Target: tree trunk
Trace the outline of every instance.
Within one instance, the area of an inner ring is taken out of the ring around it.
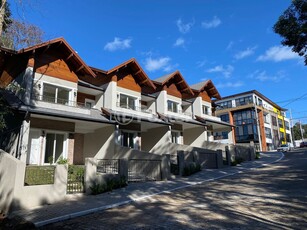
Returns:
[[[5,7],[7,0],[2,0],[2,4],[0,10],[0,36],[1,36],[3,31],[3,27],[5,15]]]

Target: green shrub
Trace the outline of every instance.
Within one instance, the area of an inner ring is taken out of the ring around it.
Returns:
[[[256,152],[255,159],[260,159],[260,152]]]
[[[62,157],[64,156],[62,156],[58,159],[57,164],[67,164],[68,163],[68,159],[64,158]]]
[[[128,185],[127,182],[126,178],[123,176],[122,176],[119,178],[107,179],[106,184],[98,184],[94,183],[94,185],[90,187],[91,191],[91,194],[94,195],[100,194],[106,192],[111,191],[114,189],[116,189],[124,187]]]
[[[201,171],[201,165],[198,163],[192,162],[194,163],[190,163],[190,164],[185,166],[183,170],[183,176],[189,176],[197,172]]]

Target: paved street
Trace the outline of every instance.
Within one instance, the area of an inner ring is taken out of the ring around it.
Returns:
[[[127,205],[49,225],[41,227],[44,229],[307,229],[307,152],[291,152],[285,154],[285,158],[278,162],[262,168],[246,171],[218,180],[185,188],[165,194],[156,195],[145,200],[131,203]]]

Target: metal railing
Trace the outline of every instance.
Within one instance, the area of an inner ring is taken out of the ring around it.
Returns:
[[[79,108],[84,108],[89,109],[91,108],[86,107],[84,103],[76,102],[77,101],[72,101],[65,99],[58,98],[46,96],[44,95],[32,94],[32,95],[31,99],[33,100],[46,102],[55,104],[59,104],[67,106]]]
[[[142,112],[147,113],[152,113],[152,111],[150,108],[149,110],[147,106],[145,106],[141,105],[143,106],[130,106],[126,104],[122,104],[119,102],[117,102],[116,106],[119,108],[130,109],[130,110]]]
[[[97,173],[103,173],[114,174],[118,174],[119,172],[119,160],[117,159],[98,159],[97,162]]]

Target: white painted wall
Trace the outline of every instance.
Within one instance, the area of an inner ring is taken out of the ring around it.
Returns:
[[[167,92],[165,90],[161,90],[163,91],[160,91],[158,95],[156,100],[157,106],[157,112],[162,114],[166,114],[167,112]]]
[[[111,109],[115,110],[116,109],[117,95],[117,83],[113,81],[111,81],[106,85],[106,89],[104,95],[104,103],[103,103],[105,108]]]
[[[201,116],[202,116],[202,98],[200,97],[196,97],[192,105],[193,109],[194,115]]]

